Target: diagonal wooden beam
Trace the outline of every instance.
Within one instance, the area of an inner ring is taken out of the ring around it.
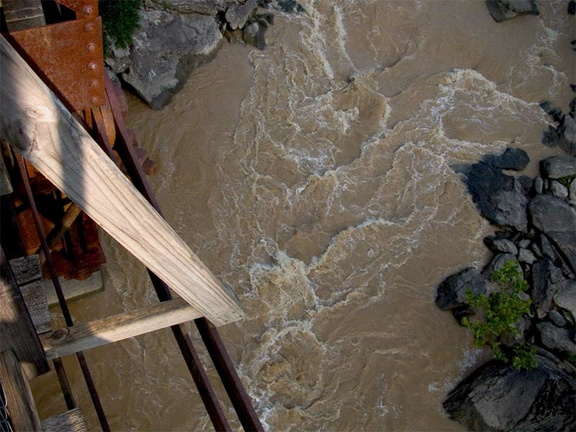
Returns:
[[[6,141],[57,187],[64,192],[99,225],[203,315],[216,325],[223,325],[244,318],[245,314],[240,303],[232,291],[218,282],[213,275],[166,222],[140,194],[69,112],[30,68],[4,38],[0,36],[0,98],[2,105],[0,112],[0,138]]]

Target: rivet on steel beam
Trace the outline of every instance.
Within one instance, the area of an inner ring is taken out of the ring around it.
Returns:
[[[86,47],[87,50],[90,51],[95,51],[96,47],[96,44],[94,43],[88,43]]]
[[[92,6],[88,6],[88,5],[83,7],[82,11],[85,15],[89,15],[93,13],[93,9],[94,10]]]
[[[95,62],[91,62],[87,65],[88,69],[92,70],[96,70],[97,68],[97,64]]]
[[[99,102],[99,98],[95,96],[91,98],[91,101],[93,104],[97,104]]]
[[[98,87],[99,83],[98,80],[94,79],[90,81],[90,83],[91,87]]]
[[[95,24],[91,23],[87,23],[84,27],[84,30],[88,32],[94,31],[95,27]]]

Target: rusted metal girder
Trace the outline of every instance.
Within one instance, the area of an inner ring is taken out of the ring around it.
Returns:
[[[101,19],[98,15],[98,0],[58,0],[58,2],[76,12],[76,20],[10,32],[6,37],[50,88],[68,107],[72,113],[99,106],[104,103],[105,96],[104,79],[104,63]]]
[[[240,421],[245,431],[253,431],[260,432],[264,430],[250,399],[216,328],[206,320],[207,319],[202,318],[195,321],[196,325]],[[117,145],[123,163],[133,183],[143,196],[162,214],[160,207],[153,193],[150,185],[139,163],[131,145],[127,128],[122,119],[112,83],[107,77],[105,81],[107,92],[116,123],[119,139]],[[183,355],[196,383],[206,408],[216,430],[228,430],[229,426],[214,395],[207,377],[197,376],[195,369],[199,363],[195,356],[195,350],[188,335],[184,333],[182,326],[173,326],[172,330]],[[160,301],[165,301],[171,298],[170,290],[157,276],[149,272],[153,284]],[[221,426],[216,422],[223,422]]]

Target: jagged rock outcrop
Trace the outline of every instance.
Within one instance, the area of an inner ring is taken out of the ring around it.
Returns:
[[[537,0],[486,0],[486,4],[489,11],[494,20],[498,22],[502,22],[513,18],[517,16],[529,14],[535,15],[539,15],[539,10]]]
[[[537,365],[532,371],[518,371],[510,366],[502,366],[501,362],[492,361],[482,366],[474,373],[459,384],[449,395],[443,405],[449,417],[461,423],[470,430],[479,431],[507,431],[530,432],[553,431],[570,431],[576,429],[576,412],[574,408],[574,396],[576,392],[576,380],[564,370],[549,359],[536,355]]]
[[[500,170],[525,167],[524,154],[508,149],[501,155],[487,155],[483,161],[468,167],[457,167],[463,173],[470,192],[482,215],[505,229],[484,239],[485,244],[494,252],[494,257],[482,271],[472,268],[467,268],[448,277],[438,286],[436,303],[441,310],[451,310],[458,323],[475,312],[466,302],[465,294],[467,290],[482,294],[481,286],[488,292],[499,289],[487,283],[493,271],[500,268],[508,261],[517,260],[530,288],[527,293],[518,293],[518,297],[531,300],[530,311],[516,325],[518,333],[510,332],[497,337],[501,350],[512,353],[518,346],[529,346],[541,352],[535,370],[521,372],[501,361],[490,362],[459,384],[450,394],[444,403],[444,407],[449,416],[474,431],[517,431],[572,430],[576,429],[573,405],[575,395],[576,321],[576,210],[570,202],[570,195],[561,191],[558,184],[568,191],[576,185],[576,158],[569,156],[553,157],[541,161],[539,178],[527,179],[522,193],[526,200],[520,206],[516,205],[514,220],[524,220],[522,224],[506,222],[498,213],[504,213],[498,202],[502,188],[507,192],[519,190],[515,185],[518,177],[504,175]]]
[[[160,109],[168,103],[172,97],[183,85],[191,70],[212,59],[215,55],[223,40],[222,35],[214,19],[208,15],[196,14],[177,15],[162,11],[154,10],[143,14],[140,27],[136,32],[133,38],[133,45],[130,56],[131,64],[127,71],[122,73],[122,79],[127,83],[146,101],[155,109]]]
[[[271,13],[258,13],[259,6],[284,12],[299,12],[304,9],[297,1],[291,0],[145,0],[141,12],[140,28],[135,32],[132,45],[126,49],[113,48],[106,61],[108,68],[118,75],[131,87],[153,108],[162,109],[180,89],[193,69],[214,58],[223,41],[223,36],[231,42],[252,45],[260,49],[266,48],[266,31],[273,22],[275,16]]]

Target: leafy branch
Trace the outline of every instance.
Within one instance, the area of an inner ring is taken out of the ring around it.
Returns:
[[[514,345],[511,350],[504,347],[502,343],[502,338],[508,335],[513,336],[519,334],[518,324],[522,317],[530,311],[531,299],[520,296],[530,287],[523,277],[523,273],[517,261],[508,261],[499,269],[492,272],[491,279],[499,284],[501,290],[487,295],[474,294],[471,290],[467,290],[466,301],[471,307],[479,312],[483,319],[472,321],[466,316],[461,323],[472,331],[475,345],[479,347],[486,345],[491,347],[495,359],[507,362],[512,361],[513,366],[518,370],[522,369],[531,370],[535,365],[534,354],[536,350],[525,343]]]

